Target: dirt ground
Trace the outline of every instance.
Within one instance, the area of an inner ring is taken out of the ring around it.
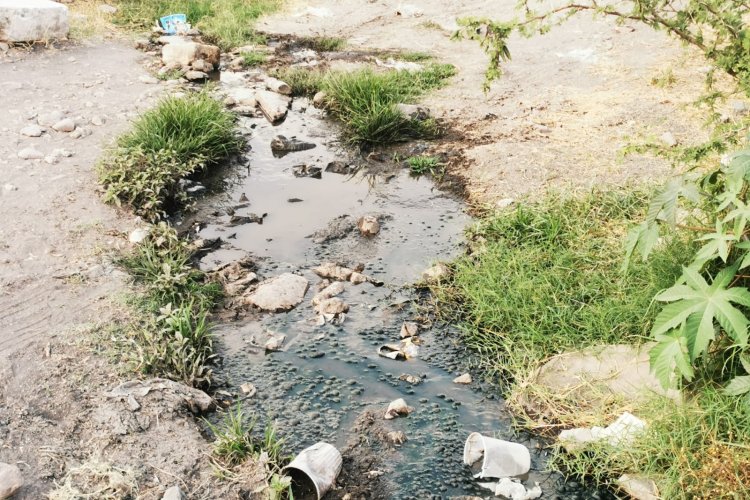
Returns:
[[[619,153],[632,137],[654,139],[669,131],[680,143],[698,142],[703,135],[701,114],[690,105],[701,94],[705,62],[669,37],[642,26],[617,26],[610,20],[594,20],[584,15],[543,36],[511,39],[512,62],[503,65],[505,73],[485,95],[481,88],[487,59],[476,42],[451,40],[457,17],[485,16],[497,19],[513,19],[515,2],[424,0],[407,2],[321,0],[316,2],[293,2],[285,11],[260,23],[259,28],[270,32],[344,37],[351,48],[371,48],[426,52],[459,68],[451,85],[424,100],[434,113],[454,124],[456,142],[444,144],[445,149],[461,149],[468,161],[454,171],[464,177],[472,201],[482,204],[509,198],[518,199],[544,191],[662,179],[671,167],[663,161],[639,155],[621,159]],[[670,68],[677,82],[669,88],[659,88],[650,81]]]
[[[99,42],[0,54],[0,213],[0,431],[0,462],[18,463],[28,483],[18,498],[37,499],[72,469],[84,463],[115,462],[122,470],[124,489],[137,483],[140,498],[159,498],[166,487],[177,483],[194,498],[227,498],[226,492],[210,491],[210,466],[206,457],[208,445],[184,401],[168,389],[138,401],[146,420],[135,420],[127,401],[105,395],[124,379],[100,351],[102,326],[118,314],[117,298],[126,290],[124,275],[111,263],[113,252],[127,245],[127,235],[139,222],[101,203],[94,166],[104,148],[135,114],[151,105],[164,87],[144,83],[143,55],[123,41]],[[449,140],[438,147],[461,150],[467,161],[455,170],[465,178],[472,203],[493,203],[505,198],[520,199],[546,190],[660,179],[670,171],[664,161],[637,156],[619,160],[618,151],[632,137],[657,137],[670,131],[679,142],[691,142],[702,137],[700,114],[689,106],[701,90],[703,62],[664,35],[645,28],[584,19],[574,21],[544,37],[512,40],[513,61],[505,66],[506,74],[484,95],[481,86],[486,59],[476,43],[450,41],[454,18],[467,15],[510,17],[515,2],[415,0],[408,6],[386,1],[321,0],[314,3],[293,2],[284,11],[260,22],[259,29],[273,33],[346,37],[350,47],[424,51],[459,68],[454,83],[424,101],[454,128]],[[41,137],[25,137],[19,131],[55,109],[91,134],[77,139],[49,127]],[[666,68],[672,68],[677,81],[671,88],[659,88],[650,81]],[[23,160],[17,153],[32,146],[49,159]],[[48,157],[58,148],[74,153],[70,156]]]

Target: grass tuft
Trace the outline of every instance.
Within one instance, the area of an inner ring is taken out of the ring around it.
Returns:
[[[317,70],[306,68],[293,68],[287,67],[285,68],[276,70],[271,73],[271,75],[285,82],[291,87],[293,96],[301,96],[312,97],[315,93],[324,88],[325,73]]]
[[[411,174],[417,176],[427,174],[431,174],[433,175],[438,173],[441,166],[437,158],[429,156],[416,156],[406,159],[407,163],[410,169]]]
[[[159,18],[169,14],[180,13],[186,14],[189,23],[201,30],[206,40],[217,45],[223,50],[229,50],[233,48],[258,41],[260,36],[253,28],[255,21],[261,16],[275,11],[281,6],[281,0],[119,0],[118,11],[114,18],[115,23],[134,29],[143,30],[153,26]]]
[[[583,349],[594,345],[639,342],[647,336],[655,311],[650,307],[653,296],[660,290],[671,285],[681,272],[681,264],[686,263],[688,244],[673,238],[660,246],[649,263],[638,263],[626,274],[620,273],[627,225],[642,216],[649,199],[645,192],[612,192],[595,192],[583,197],[550,197],[538,203],[488,216],[468,232],[476,246],[475,253],[455,262],[452,282],[436,287],[434,291],[438,306],[446,317],[459,318],[467,344],[476,350],[485,366],[507,381],[521,379],[548,357],[566,351]]]
[[[259,66],[263,64],[267,61],[268,57],[267,53],[252,51],[254,52],[242,52],[241,55],[243,62],[244,66],[249,67],[254,67]]]
[[[333,52],[342,50],[346,45],[346,40],[342,38],[321,36],[319,37],[302,37],[297,39],[296,42],[298,46],[309,48],[318,52]]]

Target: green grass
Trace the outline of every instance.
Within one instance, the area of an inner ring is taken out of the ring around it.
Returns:
[[[466,344],[477,351],[478,357],[489,370],[509,381],[520,379],[549,356],[565,351],[582,349],[594,345],[639,342],[648,335],[650,324],[655,312],[651,302],[656,292],[673,284],[689,255],[687,243],[673,238],[660,246],[648,263],[637,263],[624,275],[620,269],[624,256],[625,229],[632,221],[642,219],[649,197],[643,192],[617,191],[613,192],[595,192],[582,197],[550,197],[536,204],[520,206],[512,211],[503,211],[485,218],[469,232],[469,237],[479,245],[474,255],[457,259],[452,279],[435,287],[436,304],[446,317],[460,320]]]
[[[437,158],[429,156],[415,156],[409,158],[406,160],[412,174],[415,175],[433,174],[437,173],[440,166],[440,164]]]
[[[423,62],[432,60],[434,57],[427,53],[415,51],[405,52],[396,55],[395,58],[399,60],[410,62]]]
[[[297,44],[302,47],[306,47],[319,52],[333,52],[342,50],[346,45],[346,40],[342,38],[321,36],[319,37],[302,37],[297,40]]]
[[[163,100],[153,109],[147,112],[134,122],[132,129],[118,139],[116,148],[108,152],[98,165],[99,180],[105,188],[105,201],[129,206],[139,215],[150,221],[157,221],[189,203],[188,197],[180,185],[180,181],[203,171],[209,166],[216,164],[242,149],[244,142],[234,129],[235,117],[205,91],[180,98],[170,97]]]
[[[134,29],[142,30],[149,29],[157,19],[169,14],[184,13],[192,25],[200,29],[207,41],[217,44],[224,50],[259,41],[259,36],[254,29],[254,22],[261,16],[275,11],[281,6],[281,0],[120,0],[114,19],[115,23]]]
[[[268,57],[267,53],[259,52],[242,52],[241,56],[243,60],[243,64],[247,67],[255,67],[263,64],[267,61]]]
[[[422,121],[411,120],[396,109],[397,103],[412,103],[427,92],[445,86],[447,79],[456,74],[453,65],[432,63],[419,72],[401,71],[376,72],[368,68],[352,72],[333,72],[325,73],[303,69],[288,69],[277,72],[273,75],[284,81],[292,87],[293,94],[310,96],[319,91],[327,93],[328,111],[342,123],[345,137],[350,143],[363,146],[394,143],[412,138],[432,138],[439,132],[436,123],[430,119]]]
[[[569,455],[559,448],[554,456],[553,464],[573,476],[611,485],[621,474],[644,474],[657,482],[661,498],[678,499],[707,498],[750,498],[750,408],[747,399],[724,395],[718,387],[709,386],[699,389],[693,399],[680,405],[666,399],[656,399],[639,414],[650,426],[633,444],[619,448],[601,444],[593,445]]]

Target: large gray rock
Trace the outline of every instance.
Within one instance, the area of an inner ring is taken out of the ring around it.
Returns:
[[[68,9],[65,5],[48,0],[0,0],[0,41],[13,42],[29,42],[49,40],[67,37],[69,32]]]
[[[266,281],[258,286],[254,292],[248,296],[246,300],[248,304],[253,305],[267,311],[278,312],[291,310],[302,301],[309,285],[307,279],[301,276],[290,273],[286,273]]]
[[[16,466],[0,462],[0,500],[10,498],[23,487],[24,481],[20,471]]]

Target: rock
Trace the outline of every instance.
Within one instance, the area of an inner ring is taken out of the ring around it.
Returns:
[[[90,129],[83,127],[77,127],[74,131],[70,133],[69,137],[76,139],[83,138],[88,136],[92,133]]]
[[[18,187],[12,184],[8,183],[6,183],[5,185],[4,183],[3,190],[6,192],[10,192],[18,190]]]
[[[124,382],[104,395],[108,398],[117,398],[123,400],[127,400],[131,397],[144,397],[149,394],[157,391],[161,391],[163,396],[172,395],[178,397],[181,403],[185,405],[194,413],[203,413],[214,408],[215,404],[214,400],[204,392],[202,391],[171,380],[159,378],[144,380],[135,380]]]
[[[68,11],[67,7],[59,3],[47,0],[3,0],[0,5],[0,41],[7,42],[31,42],[67,38],[69,32]]]
[[[241,87],[234,88],[230,88],[227,93],[227,98],[233,100],[232,105],[245,106],[255,108],[257,105],[257,101],[255,97],[255,91],[252,89]]]
[[[76,129],[76,125],[73,120],[69,118],[65,118],[55,123],[52,127],[55,130],[59,132],[71,132]]]
[[[204,81],[208,79],[208,75],[201,71],[190,70],[192,71],[187,71],[184,76],[187,80],[192,81]]]
[[[199,59],[202,59],[216,67],[219,65],[221,52],[219,48],[215,46],[196,42],[180,37],[176,37],[172,42],[167,44],[162,47],[162,60],[165,65],[174,65],[184,67],[189,66]]]
[[[106,4],[99,4],[97,8],[98,11],[107,14],[115,14],[118,10],[118,8],[114,6]]]
[[[399,376],[399,380],[404,381],[412,385],[418,385],[422,382],[422,378],[414,375],[408,374],[402,374]]]
[[[348,312],[349,306],[341,299],[337,297],[332,298],[324,299],[316,306],[316,310],[319,314],[328,315],[333,315],[342,314]]]
[[[63,119],[65,115],[61,110],[55,110],[50,112],[39,114],[37,117],[37,123],[41,126],[51,126]]]
[[[269,332],[270,338],[265,342],[264,348],[268,351],[279,351],[283,345],[287,335],[281,334],[275,334]]]
[[[328,96],[326,92],[320,91],[314,95],[313,100],[313,107],[320,109],[326,107],[327,101]]]
[[[162,497],[162,500],[185,500],[186,498],[179,486],[175,485],[167,489]]]
[[[658,500],[660,499],[658,488],[654,481],[643,476],[637,475],[633,475],[623,474],[616,482],[617,486],[634,500]]]
[[[648,343],[641,346],[627,345],[596,346],[584,350],[561,354],[552,358],[533,373],[528,385],[541,392],[561,395],[555,404],[559,404],[566,408],[575,408],[576,418],[585,421],[591,420],[608,408],[612,401],[627,401],[634,404],[657,394],[680,401],[680,392],[675,390],[665,390],[651,372],[649,351],[653,343]],[[543,419],[545,415],[559,413],[559,408],[549,408],[550,402],[544,398],[538,399],[531,394],[520,393],[517,400],[529,411]]]
[[[304,277],[290,273],[285,273],[274,278],[267,280],[258,286],[255,291],[246,298],[246,302],[259,308],[268,311],[275,312],[291,310],[303,300],[309,285],[308,281]]]
[[[389,442],[395,445],[400,445],[407,441],[407,438],[404,432],[400,431],[387,432],[386,437]]]
[[[24,480],[19,468],[16,466],[0,462],[0,499],[4,499],[9,498],[16,494],[24,485]]]
[[[407,104],[400,103],[395,106],[402,114],[410,119],[414,120],[423,121],[430,118],[430,109],[422,106]]]
[[[192,69],[199,72],[208,73],[214,71],[214,65],[207,61],[203,59],[198,59],[192,63]],[[186,74],[186,78],[190,79],[188,75]]]
[[[338,281],[329,285],[314,296],[312,300],[312,305],[315,306],[326,300],[336,296],[344,292],[345,288],[343,282]]]
[[[323,278],[327,278],[342,281],[348,281],[354,271],[353,270],[333,263],[328,262],[312,269],[314,273]]]
[[[292,89],[288,84],[278,79],[272,77],[268,77],[265,82],[267,89],[273,92],[285,95],[291,95]]]
[[[434,265],[426,270],[422,274],[422,280],[426,282],[436,282],[446,278],[450,275],[450,269],[446,264],[441,262]]]
[[[20,134],[29,137],[40,137],[44,133],[44,129],[43,129],[37,125],[29,125],[20,130]]]
[[[746,102],[738,100],[732,100],[729,104],[731,110],[734,115],[738,116],[742,116],[747,115],[750,110],[750,108]]]
[[[320,167],[316,167],[310,166],[304,164],[292,167],[292,172],[295,177],[301,178],[306,177],[318,179],[322,179],[322,170]]]
[[[4,42],[0,42],[0,52],[4,53],[8,51],[10,49],[10,45],[9,44]]]
[[[376,217],[369,215],[368,216],[364,216],[358,219],[357,226],[363,236],[370,237],[378,234],[380,230],[380,226],[378,221]]]
[[[267,120],[273,124],[279,122],[285,118],[292,100],[289,97],[278,94],[274,92],[266,91],[258,91],[256,94],[257,103]]]
[[[661,135],[660,139],[663,143],[669,147],[673,147],[677,145],[678,143],[674,136],[671,132],[665,132],[665,133]]]
[[[306,150],[316,148],[315,144],[299,140],[294,137],[289,139],[282,135],[276,135],[270,143],[272,151],[277,152],[290,152]]]
[[[51,164],[56,164],[62,158],[72,157],[74,154],[73,152],[65,149],[55,149],[48,155],[44,159],[46,163]]]
[[[159,79],[150,75],[141,75],[143,76],[139,76],[138,80],[142,83],[147,84],[154,85],[159,83]]]
[[[405,360],[417,357],[419,352],[419,347],[416,342],[411,339],[413,338],[407,338],[402,340],[397,344],[386,344],[379,347],[378,352],[379,356],[395,360]]]
[[[44,154],[32,147],[27,147],[29,148],[25,148],[18,152],[18,157],[25,160],[35,160],[44,158]]]
[[[464,384],[464,385],[473,383],[472,382],[472,378],[470,374],[466,373],[462,375],[453,379],[453,383],[458,384]]]
[[[406,416],[413,410],[408,407],[404,399],[399,397],[399,399],[392,401],[389,405],[385,413],[384,418],[387,420],[393,419],[399,416]]]
[[[147,228],[137,228],[131,232],[129,236],[129,242],[135,244],[140,244],[147,239],[151,231]]]
[[[505,199],[498,200],[496,203],[496,207],[501,209],[511,207],[515,202],[516,201],[512,198],[503,198]]]
[[[411,322],[404,322],[401,328],[400,335],[403,340],[403,338],[412,337],[418,335],[419,327],[417,323]]]
[[[349,280],[352,284],[356,285],[369,281],[369,278],[365,275],[358,272],[352,272],[351,276],[350,276]]]
[[[357,171],[356,167],[352,166],[345,162],[341,161],[333,161],[326,166],[325,171],[337,174],[345,175],[349,175]]]
[[[98,126],[102,126],[106,124],[106,117],[105,117],[101,115],[96,115],[92,117],[90,121],[93,125]]]
[[[241,390],[243,394],[245,394],[248,398],[252,397],[257,393],[257,389],[256,388],[253,384],[249,383],[243,383],[240,387]]]

